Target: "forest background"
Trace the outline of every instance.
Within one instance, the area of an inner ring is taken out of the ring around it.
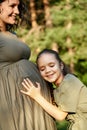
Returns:
[[[31,50],[31,54],[30,61],[31,59],[34,63],[38,53],[43,49],[46,48],[53,49],[59,52],[60,55],[63,60],[70,68],[72,72],[73,73],[79,77],[87,87],[87,0],[24,0],[24,2],[29,12],[24,14],[25,18],[29,19],[28,20],[27,23],[22,23],[22,27],[18,28],[16,32],[19,37],[27,44],[28,44]],[[57,122],[57,124],[58,130],[66,130],[66,128],[67,122],[65,121],[61,122]]]

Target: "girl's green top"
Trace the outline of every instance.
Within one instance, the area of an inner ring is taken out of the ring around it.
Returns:
[[[68,115],[66,119],[67,120],[71,122],[71,124],[69,128],[69,130],[87,130],[87,88],[78,78],[71,74],[67,74],[62,82],[59,86],[59,87],[54,90],[54,94],[55,100],[59,108],[60,109],[66,112],[68,112]]]

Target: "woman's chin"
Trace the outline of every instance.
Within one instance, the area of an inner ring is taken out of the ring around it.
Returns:
[[[11,19],[8,21],[8,25],[9,24],[13,25],[17,23],[15,19]]]

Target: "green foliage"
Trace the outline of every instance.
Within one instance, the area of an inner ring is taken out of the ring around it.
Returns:
[[[43,31],[39,31],[39,33],[38,34],[38,29],[35,30],[35,33],[31,33],[25,40],[27,44],[28,44],[32,51],[31,52],[31,60],[35,61],[37,54],[40,51],[44,48],[51,48],[54,42],[55,43],[58,45],[58,49],[61,56],[64,61],[69,65],[71,61],[71,59],[74,65],[74,71],[77,76],[87,85],[87,73],[86,75],[87,69],[86,70],[87,66],[87,0],[70,0],[68,3],[66,0],[60,1],[62,0],[50,0],[50,5],[51,17],[53,25],[53,27],[51,28],[43,27]],[[29,31],[28,29],[24,30],[20,28],[17,32],[21,38],[22,37],[24,40],[27,34],[28,36]],[[44,22],[43,15],[42,16],[38,16],[37,21],[38,19],[38,24],[39,24],[43,26]],[[39,0],[36,3],[36,10],[43,9],[43,6],[41,2],[41,0],[39,4]],[[70,47],[74,53],[71,55],[70,56],[68,52],[69,50]],[[67,38],[70,38],[70,43],[67,42]],[[70,27],[68,29],[68,26],[70,23]]]
[[[76,65],[75,63],[76,76],[77,74],[79,78],[80,76],[80,78],[85,84],[86,86],[87,84],[87,60],[79,59],[77,63]]]
[[[60,130],[67,130],[67,128],[69,124],[68,122],[64,120],[65,121],[57,122],[56,121],[57,129]]]
[[[45,25],[43,31],[38,31],[38,29],[35,30],[35,33],[32,33],[30,34],[28,29],[19,28],[17,31],[18,36],[25,40],[31,49],[31,59],[34,63],[39,50],[40,51],[45,48],[52,48],[53,43],[56,43],[58,46],[58,48],[60,55],[65,62],[69,65],[70,65],[71,59],[74,65],[74,72],[87,86],[87,0],[70,0],[68,4],[66,1],[67,0],[49,0],[50,2],[51,17],[53,25],[53,27],[51,28],[45,28]],[[67,122],[63,121],[65,122],[57,122],[57,124],[58,130],[66,130],[67,124]],[[44,24],[44,14],[42,13],[37,19],[40,26]],[[36,8],[43,9],[43,7],[41,3],[39,3],[39,0],[37,2],[38,6]],[[69,55],[68,50],[70,47],[73,51],[73,55]],[[68,30],[67,26],[70,22],[72,24]],[[68,36],[70,39],[70,44],[68,44],[67,40]],[[26,37],[27,35],[27,39]]]

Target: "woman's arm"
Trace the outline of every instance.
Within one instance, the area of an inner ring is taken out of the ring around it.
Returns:
[[[28,79],[24,79],[24,81],[22,83],[23,87],[24,85],[25,90],[22,89],[21,92],[26,95],[30,96],[32,98],[40,105],[41,105],[42,108],[53,117],[57,120],[61,121],[62,120],[66,118],[64,117],[66,117],[68,113],[62,111],[58,109],[58,107],[53,105],[46,100],[41,94],[40,88],[40,84],[38,83],[35,84],[38,86],[35,87],[31,81],[27,78]]]

